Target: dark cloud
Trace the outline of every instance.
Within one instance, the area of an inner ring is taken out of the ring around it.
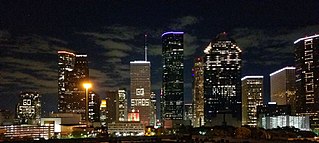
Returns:
[[[264,62],[271,64],[283,64],[280,62],[285,62],[286,56],[291,56],[294,51],[293,42],[307,34],[310,35],[315,34],[314,32],[319,31],[319,25],[310,26],[301,28],[296,28],[287,30],[286,28],[262,29],[254,29],[244,28],[236,29],[232,31],[233,37],[247,57],[248,63],[253,62],[262,64]],[[253,57],[254,59],[249,60]]]

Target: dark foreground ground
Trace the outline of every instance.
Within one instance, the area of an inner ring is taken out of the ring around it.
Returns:
[[[12,142],[16,143],[29,142],[39,143],[43,142],[48,143],[177,143],[181,142],[188,143],[300,143],[315,142],[317,141],[306,139],[301,139],[279,140],[261,140],[245,139],[223,138],[206,138],[208,137],[200,138],[196,138],[196,139],[188,137],[181,137],[167,136],[165,137],[120,137],[100,138],[96,138],[74,139],[61,139],[39,140],[12,140],[2,141],[5,142]]]

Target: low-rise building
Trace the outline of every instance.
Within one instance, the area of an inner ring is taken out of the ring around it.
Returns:
[[[5,130],[4,136],[7,138],[24,138],[39,139],[48,139],[52,137],[52,133],[54,132],[54,128],[53,128],[49,126],[28,125],[27,125],[11,125],[7,126],[0,126],[0,129]]]
[[[269,129],[281,127],[293,127],[297,128],[301,130],[306,130],[306,131],[310,130],[309,116],[295,116],[284,115],[280,116],[274,116],[262,117],[261,122],[261,127],[265,129]]]
[[[143,136],[145,132],[145,129],[144,124],[143,124],[140,122],[130,122],[126,121],[124,122],[118,122],[108,123],[108,132],[110,135],[117,136]]]

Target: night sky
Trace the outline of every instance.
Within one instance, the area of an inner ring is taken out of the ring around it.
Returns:
[[[44,111],[57,111],[57,104],[58,50],[66,50],[77,53],[88,53],[90,77],[94,85],[93,90],[105,98],[105,91],[122,87],[129,89],[129,61],[136,60],[142,60],[144,56],[144,34],[148,33],[149,57],[152,67],[152,88],[158,95],[161,84],[161,33],[168,31],[184,31],[185,79],[185,102],[191,102],[191,70],[194,58],[203,55],[203,50],[218,33],[225,32],[238,43],[243,52],[243,75],[265,75],[265,101],[269,101],[269,74],[281,68],[294,65],[294,53],[293,42],[299,38],[317,33],[319,34],[319,0],[314,0],[300,1],[300,2],[284,0],[258,0],[254,1],[234,0],[203,0],[195,1],[173,0],[157,1],[153,0],[143,1],[123,1],[119,0],[109,1],[48,1],[22,1],[14,2],[9,0],[0,2],[0,108],[5,108],[14,111],[20,91],[38,91],[42,96]]]

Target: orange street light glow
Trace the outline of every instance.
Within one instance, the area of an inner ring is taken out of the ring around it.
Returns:
[[[90,83],[84,83],[83,85],[85,89],[88,89],[92,87],[92,84]]]

